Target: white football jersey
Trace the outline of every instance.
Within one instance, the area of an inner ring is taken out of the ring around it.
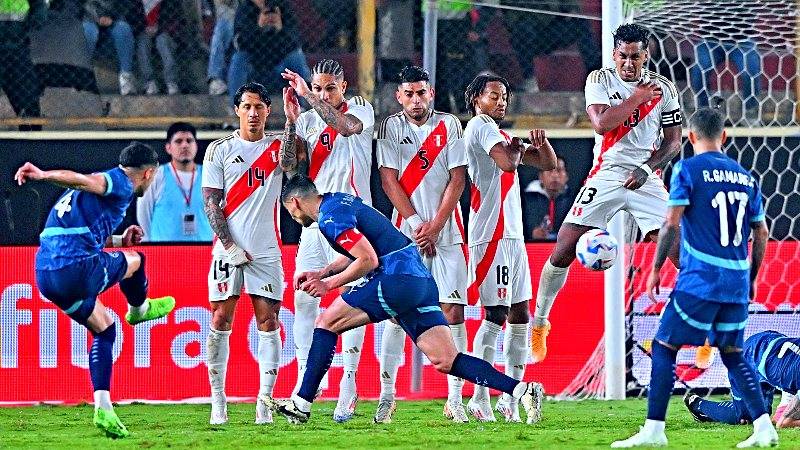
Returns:
[[[279,199],[281,191],[282,173],[279,163],[279,153],[281,145],[281,134],[269,134],[259,141],[249,142],[241,138],[238,130],[232,134],[209,144],[205,154],[202,187],[222,189],[225,193],[222,205],[231,235],[235,243],[250,254],[253,258],[270,257],[280,257],[279,238]],[[216,238],[212,254],[218,255],[225,252],[223,245]]]
[[[341,135],[324,121],[316,111],[312,109],[301,114],[296,123],[296,134],[306,142],[309,161],[309,174],[320,193],[331,192],[345,192],[361,197],[366,204],[371,204],[370,179],[372,160],[372,140],[375,120],[373,106],[361,97],[357,96],[345,101],[346,109],[345,114],[353,115],[363,123],[362,133],[346,137]]]
[[[662,128],[680,126],[682,121],[678,93],[674,84],[663,76],[647,70],[643,70],[642,81],[646,82],[653,81],[660,85],[663,93],[662,97],[641,104],[625,122],[616,128],[601,135],[595,134],[594,165],[588,176],[614,180],[625,180],[631,171],[648,160],[654,150],[659,148],[662,138]],[[588,75],[585,88],[586,107],[596,104],[616,106],[631,96],[638,82],[626,82],[620,78],[615,68],[604,68],[592,72]]]
[[[427,121],[421,127],[411,123],[403,112],[388,117],[382,122],[378,131],[377,150],[378,166],[399,170],[399,181],[416,212],[424,222],[430,221],[435,217],[450,179],[450,169],[467,165],[467,157],[463,147],[462,128],[459,120],[452,114],[433,111]],[[463,244],[463,225],[458,205],[443,228],[437,241],[437,245]],[[393,223],[407,236],[412,237],[413,230],[395,208],[392,218]]]
[[[469,161],[468,170],[472,183],[471,200],[470,200],[472,212],[469,219],[468,241],[470,246],[505,239],[523,239],[520,188],[517,172],[503,172],[489,154],[493,146],[500,142],[511,142],[511,136],[501,131],[495,121],[489,115],[478,115],[469,121],[464,131],[464,144]]]

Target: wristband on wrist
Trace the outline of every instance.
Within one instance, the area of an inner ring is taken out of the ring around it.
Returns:
[[[112,247],[116,247],[115,248],[124,246],[123,245],[123,237],[120,235],[112,235],[111,237],[112,243]]]
[[[649,176],[653,174],[653,171],[651,167],[646,163],[643,164],[638,167],[647,173],[648,177]]]
[[[423,221],[419,216],[418,214],[414,214],[406,219],[409,225],[412,229],[414,232],[423,222]]]

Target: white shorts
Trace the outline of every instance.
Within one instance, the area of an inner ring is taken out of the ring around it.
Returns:
[[[239,296],[242,292],[272,299],[278,301],[282,301],[284,286],[284,276],[281,258],[259,258],[241,266],[235,267],[229,264],[227,256],[213,255],[212,264],[208,276],[209,298],[211,302],[225,300],[232,296]]]
[[[295,275],[307,271],[319,271],[325,267],[341,255],[332,248],[317,226],[311,227],[302,227],[300,239],[296,256]],[[345,286],[352,287],[360,284],[365,280],[361,278],[345,285]]]
[[[472,246],[469,247],[469,274],[468,278],[470,298],[477,294],[482,306],[508,306],[532,299],[532,285],[527,253],[523,239],[501,239],[501,240]]]
[[[436,247],[436,256],[432,257],[423,256],[422,258],[425,265],[431,272],[439,290],[439,302],[456,304],[467,305],[467,297],[466,293],[467,281],[467,259],[465,255],[465,250],[461,244],[453,244],[455,245],[439,246]]]
[[[625,210],[634,217],[643,235],[661,228],[665,219],[667,208],[668,193],[660,178],[652,175],[639,189],[633,190],[628,189],[623,186],[623,181],[592,178],[587,179],[584,186],[575,200],[564,222],[580,225],[605,229],[613,216],[620,210]]]

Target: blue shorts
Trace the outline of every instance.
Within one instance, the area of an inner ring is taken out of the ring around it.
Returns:
[[[744,330],[748,316],[748,305],[743,303],[724,303],[706,300],[696,297],[680,291],[673,291],[667,304],[662,313],[658,330],[654,339],[676,346],[685,345],[703,345],[708,337],[710,344],[719,348],[730,347],[744,348]]]
[[[418,337],[427,330],[439,325],[448,325],[439,304],[439,296],[436,282],[430,277],[419,277],[407,275],[395,275],[377,274],[364,284],[360,286],[353,287],[349,292],[342,294],[343,300],[351,306],[365,311],[372,322],[377,323],[394,317],[415,343]]]
[[[74,320],[80,324],[85,325],[94,308],[97,296],[115,284],[122,280],[127,270],[127,263],[123,252],[102,252],[97,255],[76,262],[56,270],[36,270],[36,279],[38,287],[42,295],[55,304]]]

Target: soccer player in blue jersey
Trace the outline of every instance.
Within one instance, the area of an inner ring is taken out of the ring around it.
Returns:
[[[439,305],[439,295],[436,283],[423,262],[415,244],[379,212],[353,195],[342,193],[327,193],[320,195],[312,181],[305,176],[297,175],[284,186],[281,200],[294,219],[306,228],[317,222],[323,235],[340,256],[318,272],[305,272],[296,278],[297,288],[315,297],[321,297],[331,290],[363,277],[366,281],[338,297],[316,322],[306,370],[300,389],[290,400],[277,401],[266,399],[274,410],[281,413],[292,423],[304,423],[309,419],[312,404],[320,382],[331,364],[339,334],[359,326],[394,318],[438,370],[510,394],[522,403],[526,411],[528,424],[541,420],[542,384],[521,382],[499,372],[488,362],[457,351],[448,324]]]
[[[689,138],[696,155],[676,163],[673,170],[667,216],[659,234],[656,255],[647,285],[650,297],[659,292],[660,270],[669,252],[670,247],[679,234],[681,238],[680,272],[669,301],[662,314],[658,330],[652,344],[652,366],[647,418],[644,427],[631,438],[613,443],[614,448],[666,445],[665,420],[670,395],[675,382],[675,365],[678,349],[683,345],[703,345],[706,338],[720,350],[721,358],[753,422],[754,434],[739,444],[739,448],[777,445],[778,437],[769,417],[754,368],[742,354],[744,328],[748,317],[748,302],[755,297],[755,283],[764,255],[768,234],[760,191],[753,176],[721,151],[726,138],[723,115],[718,111],[706,108],[697,111],[690,120]],[[753,229],[752,256],[748,261],[748,240]]]
[[[135,196],[141,197],[150,185],[158,164],[157,155],[150,147],[134,141],[121,152],[118,167],[107,171],[86,175],[66,170],[42,170],[27,161],[16,173],[15,180],[21,185],[28,181],[46,181],[67,188],[50,212],[40,238],[40,247],[36,255],[35,268],[37,284],[41,294],[59,307],[71,318],[91,331],[93,339],[89,355],[89,369],[94,390],[94,424],[112,438],[127,437],[129,433],[114,411],[109,393],[112,368],[112,350],[116,335],[116,325],[97,296],[118,282],[130,307],[124,319],[132,325],[166,316],[176,305],[173,297],[147,299],[148,282],[144,272],[144,254],[130,250],[103,252],[104,246],[126,247],[140,243],[143,231],[137,226],[129,226],[122,235],[111,235],[114,229],[122,222],[127,208]]]
[[[800,338],[792,338],[776,331],[764,331],[753,335],[746,340],[744,346],[744,358],[756,368],[756,373],[760,382],[766,406],[769,410],[773,402],[773,397],[776,388],[781,390],[784,396],[774,418],[778,428],[800,427],[800,403],[796,397],[800,384]],[[732,401],[718,402],[704,399],[695,394],[688,393],[684,398],[685,405],[696,420],[703,422],[720,422],[730,424],[742,424],[751,423],[752,419],[743,400],[743,396],[731,377],[730,381]]]

